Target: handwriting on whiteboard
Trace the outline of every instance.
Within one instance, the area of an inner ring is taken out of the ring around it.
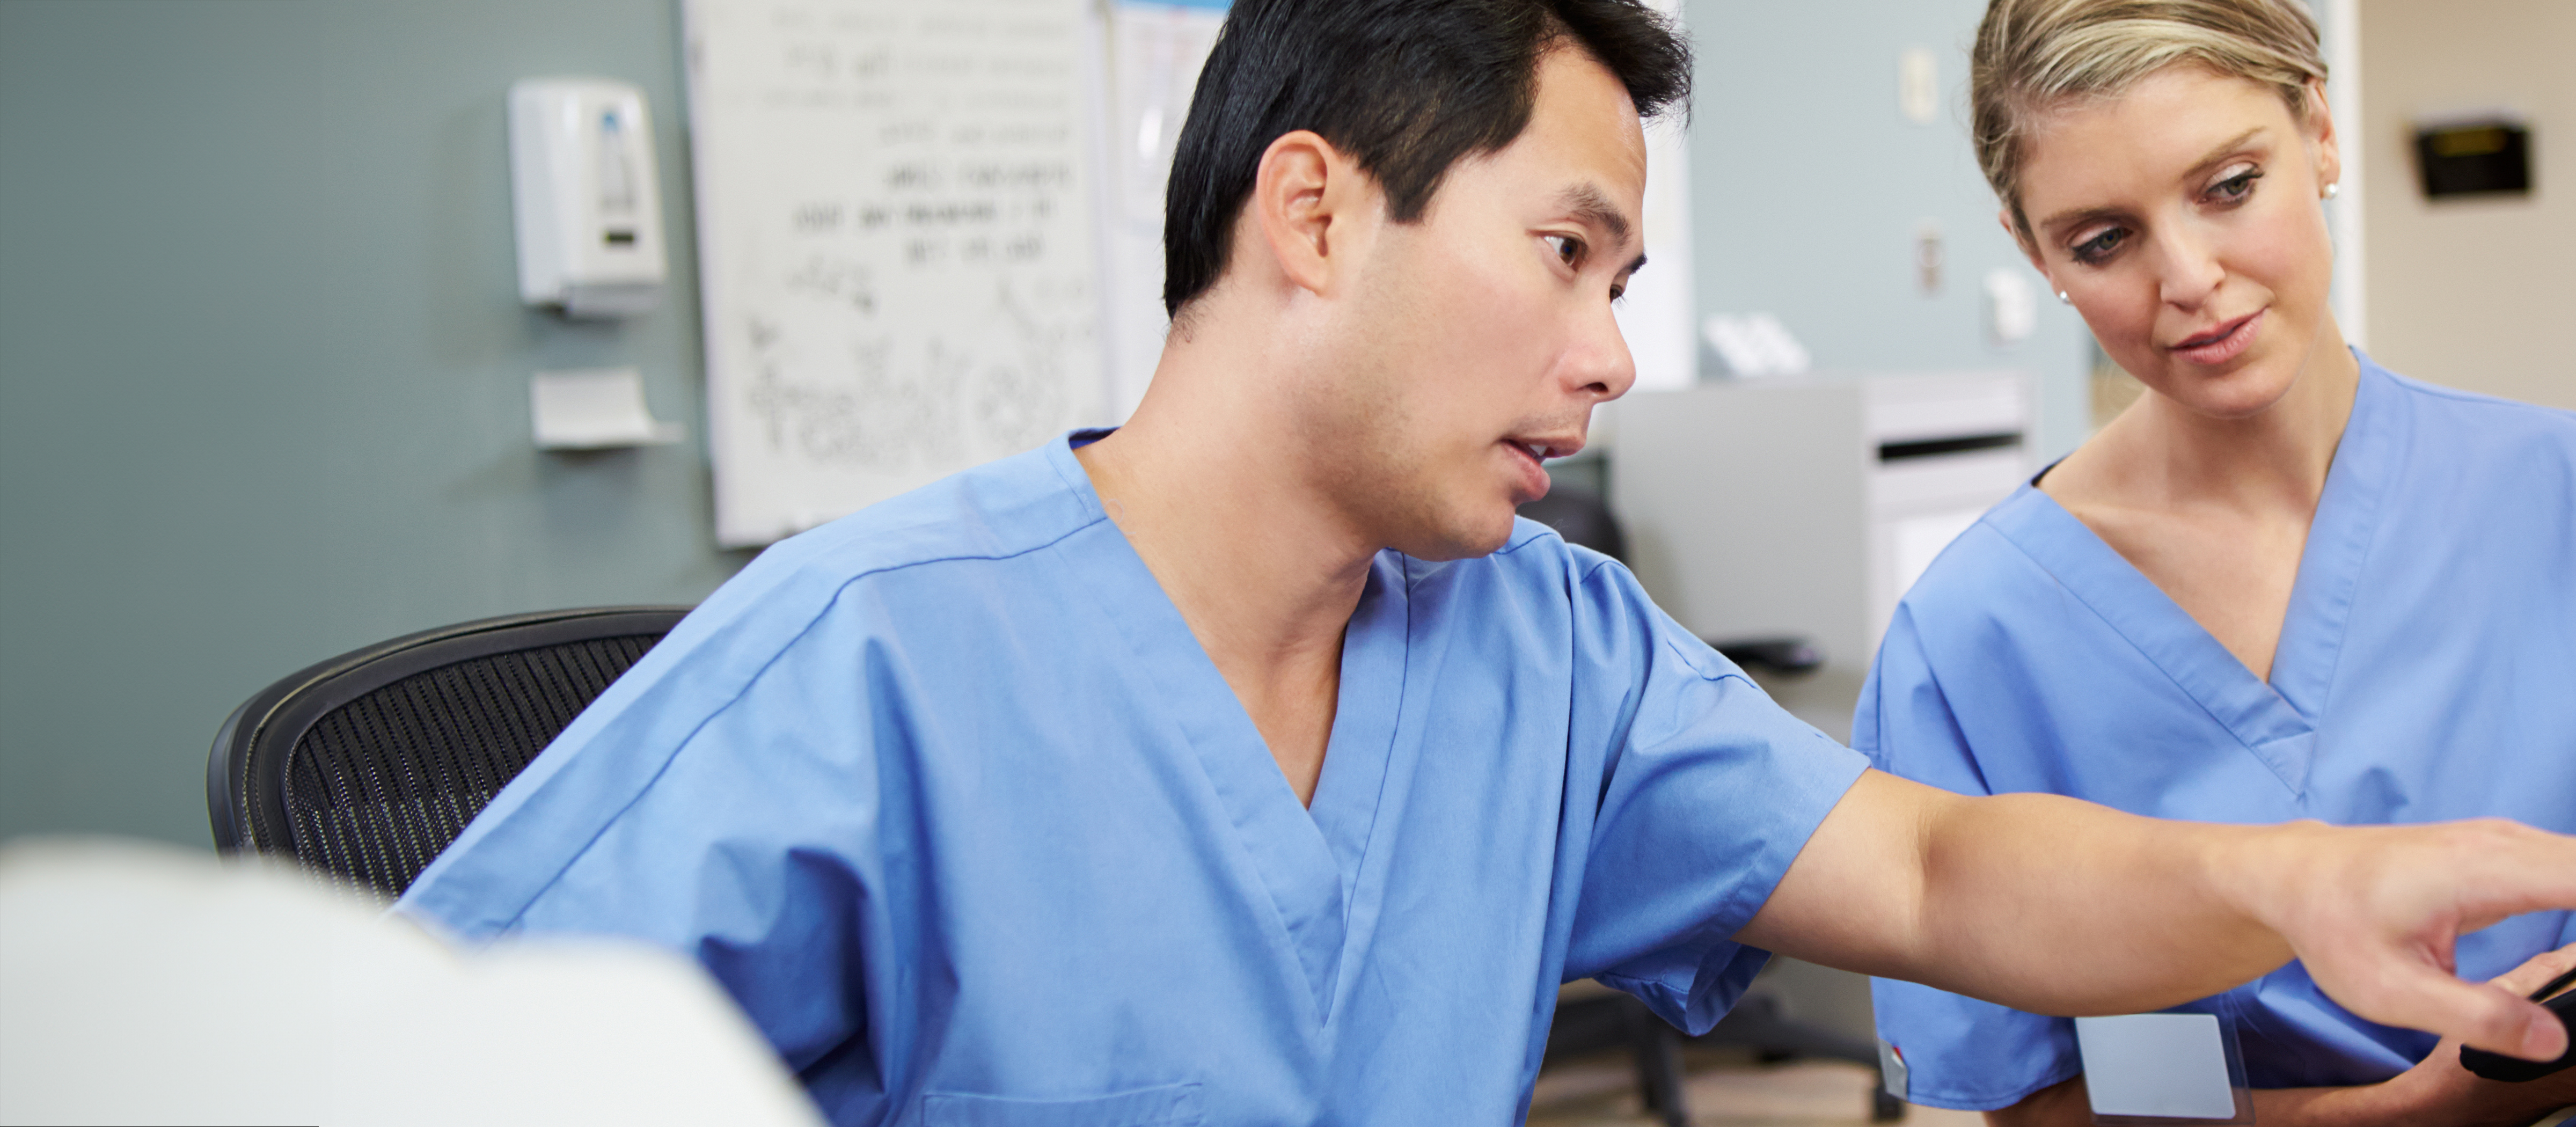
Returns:
[[[689,0],[690,77],[720,541],[763,543],[993,458],[1025,450],[1098,415],[1101,403],[1079,0]]]

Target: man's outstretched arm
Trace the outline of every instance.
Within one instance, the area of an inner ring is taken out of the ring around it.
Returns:
[[[2362,1018],[2452,1036],[2474,1046],[2536,1059],[2555,1058],[2565,1047],[2564,1030],[2546,1010],[2497,986],[2461,982],[2453,972],[2454,938],[2520,912],[2576,907],[2576,840],[2497,819],[2401,827],[2334,828],[2311,822],[2254,827],[2160,821],[2048,794],[1961,797],[1874,771],[1865,772],[1814,834],[1760,913],[1736,937],[1744,942],[1826,965],[1922,983],[2032,1012],[2074,1016],[2152,1011],[2226,990],[2298,957],[2328,995]]]

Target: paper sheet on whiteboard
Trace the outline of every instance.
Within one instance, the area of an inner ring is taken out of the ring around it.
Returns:
[[[1080,0],[686,0],[688,70],[719,542],[733,547],[766,543],[982,462],[1024,450],[1103,415],[1086,111],[1095,72]]]

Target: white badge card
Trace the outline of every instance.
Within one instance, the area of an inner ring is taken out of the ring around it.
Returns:
[[[2254,1120],[2246,1075],[2232,1026],[2213,1014],[2170,1012],[2076,1019],[2077,1039],[2095,1124],[2110,1125],[2252,1124]]]

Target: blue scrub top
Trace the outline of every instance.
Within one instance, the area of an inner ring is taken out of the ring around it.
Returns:
[[[2026,485],[1987,514],[1937,559],[1898,607],[1856,713],[1853,744],[1890,772],[1968,794],[2047,791],[2148,815],[2219,822],[2385,824],[2500,815],[2561,832],[2576,832],[2576,416],[2398,378],[2364,357],[2356,400],[2310,529],[2268,684],[2254,675],[2148,579],[2045,493]],[[2071,1022],[2027,1014],[1912,984],[1880,980],[1874,988],[1880,1034],[1904,1055],[1915,1102],[1977,1110],[2002,1107],[2080,1072]],[[2233,1021],[2254,1087],[2345,1085],[2382,1081],[2426,1056],[2435,1038],[2362,1021],[2323,996],[2296,962],[2201,1006]],[[2565,912],[2518,917],[2462,939],[2456,963],[2463,977],[2482,981],[2574,938]]]
[[[730,992],[837,1124],[1510,1124],[1523,1113],[1560,981],[1593,975],[1636,994],[1673,1022],[1704,1031],[1739,995],[1767,955],[1732,942],[1865,762],[1775,706],[1737,670],[1653,607],[1624,568],[1527,521],[1491,557],[1434,564],[1382,552],[1346,633],[1338,711],[1311,810],[1301,806],[1244,710],[1059,441],[883,504],[773,547],[686,619],[520,775],[410,889],[398,909],[469,941],[536,932],[634,936],[696,956]]]

